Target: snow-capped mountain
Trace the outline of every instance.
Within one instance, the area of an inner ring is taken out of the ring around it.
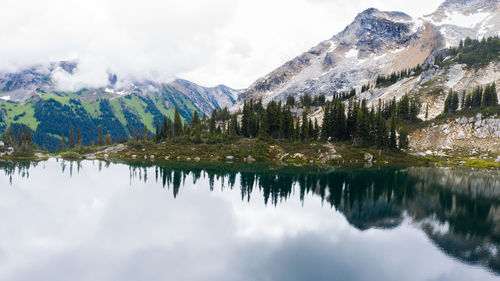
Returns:
[[[73,61],[63,61],[46,65],[38,65],[14,72],[4,73],[0,73],[0,99],[18,102],[23,102],[34,96],[39,96],[43,93],[60,92],[72,92],[85,99],[98,98],[112,98],[132,94],[136,94],[146,96],[162,95],[166,92],[174,92],[177,97],[186,99],[191,101],[202,113],[209,114],[215,109],[233,106],[241,90],[232,89],[224,85],[220,85],[215,87],[204,87],[189,81],[178,79],[168,83],[164,83],[147,80],[121,79],[115,74],[110,73],[108,77],[108,84],[104,87],[75,86],[74,91],[62,90],[59,85],[58,76],[62,74],[66,77],[70,77],[78,72],[78,63]],[[168,91],[164,91],[166,87]]]
[[[467,36],[473,38],[498,35],[500,30],[500,0],[447,0],[433,14],[416,19],[400,12],[386,12],[371,8],[361,13],[341,32],[288,62],[252,84],[245,92],[240,95],[239,101],[262,98],[265,103],[271,100],[285,100],[287,95],[320,94],[330,96],[336,91],[344,91],[374,82],[377,75],[385,75],[398,71],[409,69],[433,59],[434,54],[448,46],[458,45],[459,41]],[[381,98],[391,98],[396,94],[401,94],[405,92],[395,90],[393,95],[385,95],[385,91],[372,91],[363,97],[371,100]]]
[[[500,34],[500,6],[498,0],[448,0],[439,7],[436,12],[424,17],[424,20],[429,21],[438,28],[445,38],[447,46],[457,46],[460,40],[466,37],[475,38],[490,37]]]

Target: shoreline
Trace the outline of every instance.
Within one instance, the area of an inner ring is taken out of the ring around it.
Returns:
[[[221,144],[191,144],[170,142],[166,143],[142,143],[132,142],[105,147],[80,147],[74,150],[51,154],[46,154],[38,152],[30,156],[25,155],[21,156],[11,155],[0,156],[0,161],[42,161],[55,158],[71,161],[94,160],[129,163],[149,163],[158,164],[162,163],[177,164],[194,163],[212,165],[227,163],[240,164],[260,164],[284,166],[289,165],[298,167],[319,166],[329,167],[370,166],[398,165],[407,166],[440,166],[447,167],[460,166],[496,170],[500,169],[500,163],[492,159],[481,159],[466,157],[451,156],[447,157],[435,156],[418,156],[399,151],[389,151],[372,148],[355,147],[344,143],[324,143],[320,142],[306,143],[269,142],[258,140],[241,139],[231,143]]]

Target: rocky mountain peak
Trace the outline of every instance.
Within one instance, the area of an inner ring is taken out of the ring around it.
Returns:
[[[369,8],[358,14],[354,21],[358,21],[362,19],[369,18],[381,19],[385,19],[393,21],[411,21],[412,17],[402,12],[394,11],[381,11],[375,8]]]
[[[473,12],[473,9],[494,9],[498,8],[500,4],[500,0],[448,0],[441,4],[438,10],[455,11],[468,11]]]
[[[356,46],[363,51],[375,51],[380,49],[384,46],[390,44],[397,43],[401,44],[408,40],[408,35],[411,34],[413,21],[410,16],[402,12],[382,11],[374,8],[370,8],[357,15],[354,21],[341,32],[334,37],[341,45],[350,46]]]

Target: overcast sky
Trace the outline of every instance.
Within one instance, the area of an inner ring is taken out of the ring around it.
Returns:
[[[106,82],[108,70],[123,76],[166,80],[178,77],[188,79],[205,86],[224,84],[236,88],[244,88],[283,63],[342,30],[360,12],[367,8],[373,7],[383,10],[399,10],[416,17],[433,12],[444,1],[438,0],[404,1],[398,0],[245,0],[143,0],[139,1],[127,0],[1,0],[0,5],[0,69],[5,71],[37,63],[62,60],[79,59],[81,66],[79,78],[91,86]]]

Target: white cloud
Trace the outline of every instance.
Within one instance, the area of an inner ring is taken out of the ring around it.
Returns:
[[[367,8],[374,7],[385,10],[400,10],[416,16],[432,12],[440,4],[440,0],[425,0],[410,3],[406,1],[384,0],[331,1],[325,0],[276,0],[272,1],[258,0],[251,1],[239,0],[168,0],[164,1],[100,0],[77,1],[61,0],[38,1],[34,0],[5,0],[0,3],[0,69],[5,70],[52,61],[78,58],[85,68],[80,69],[79,76],[72,81],[62,76],[61,85],[70,86],[69,82],[92,85],[108,77],[98,77],[110,70],[122,76],[167,80],[180,76],[204,85],[214,85],[222,83],[239,88],[246,87],[255,80],[281,64],[343,29],[358,13]]]

